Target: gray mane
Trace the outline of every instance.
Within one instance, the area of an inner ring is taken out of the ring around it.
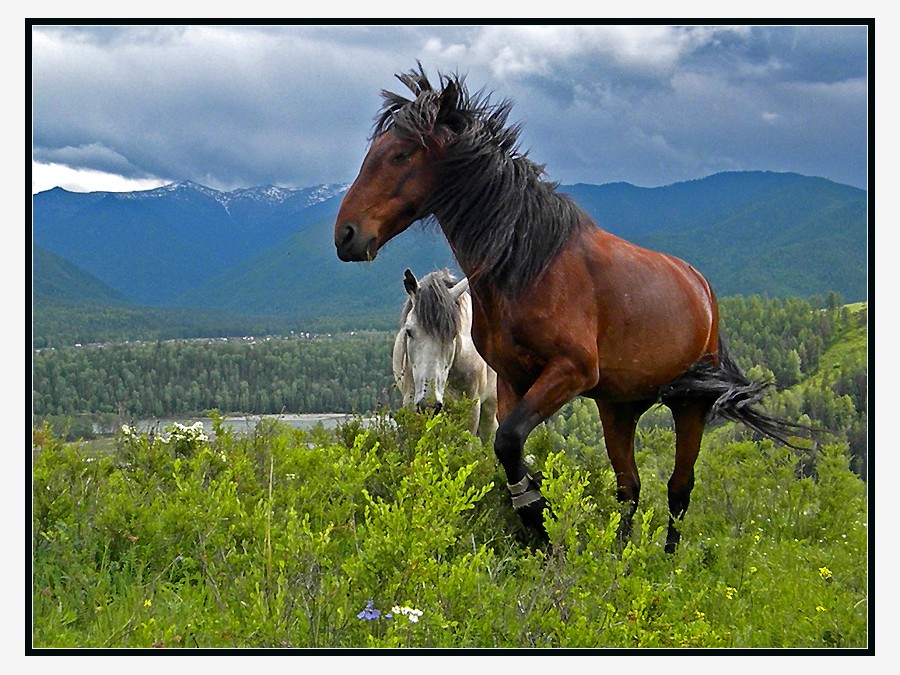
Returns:
[[[558,184],[544,180],[544,167],[533,162],[518,147],[519,125],[506,125],[512,104],[508,99],[493,103],[489,94],[467,92],[463,77],[440,75],[441,89],[433,89],[419,63],[419,69],[396,77],[415,95],[413,101],[387,91],[382,92],[384,102],[373,129],[373,138],[388,131],[424,142],[434,134],[449,134],[438,185],[419,215],[421,219],[432,216],[438,221],[470,281],[492,285],[506,295],[515,296],[535,281],[580,228],[591,226],[591,222],[567,196],[557,192]]]
[[[429,273],[419,283],[415,305],[418,325],[429,335],[446,344],[455,340],[461,329],[461,311],[459,303],[452,298],[449,291],[458,281],[447,269]],[[412,301],[408,296],[401,313],[401,326],[405,323],[412,308]]]

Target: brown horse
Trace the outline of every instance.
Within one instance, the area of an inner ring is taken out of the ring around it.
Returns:
[[[717,301],[705,278],[683,260],[638,247],[598,228],[588,215],[543,178],[543,168],[518,151],[519,127],[506,125],[511,102],[492,103],[489,95],[469,94],[461,77],[440,75],[440,89],[433,88],[419,63],[418,69],[396,77],[414,94],[410,100],[386,91],[367,155],[339,210],[334,231],[337,256],[344,261],[372,260],[385,243],[421,218],[435,218],[469,281],[473,304],[473,339],[479,352],[498,375],[498,425],[494,450],[505,471],[513,505],[525,525],[543,534],[544,496],[523,463],[523,445],[530,432],[577,395],[589,397],[597,402],[608,454],[616,475],[618,500],[630,503],[624,534],[639,499],[640,481],[634,455],[635,430],[639,417],[659,400],[671,409],[676,430],[675,467],[668,484],[669,526],[666,549],[673,551],[680,536],[675,526],[688,507],[701,438],[708,419],[716,415],[744,422],[757,431],[783,442],[796,425],[768,416],[756,406],[768,385],[749,382],[728,356],[719,337]]]

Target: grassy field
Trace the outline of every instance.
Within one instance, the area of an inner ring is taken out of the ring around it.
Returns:
[[[464,403],[431,418],[401,410],[366,426],[354,421],[332,430],[304,431],[266,420],[250,434],[236,434],[220,423],[212,436],[177,426],[153,437],[126,429],[104,447],[60,441],[47,427],[33,430],[32,559],[32,643],[34,648],[164,649],[249,648],[537,648],[863,650],[869,645],[868,519],[865,484],[849,470],[846,447],[826,446],[816,455],[814,475],[798,478],[797,459],[788,449],[723,433],[709,434],[698,462],[695,489],[678,551],[665,555],[665,487],[673,456],[671,431],[657,427],[640,431],[638,458],[644,488],[631,539],[622,543],[616,534],[621,512],[614,498],[614,479],[602,444],[583,443],[595,421],[580,405],[535,432],[527,445],[552,507],[546,521],[551,543],[538,547],[524,535],[509,504],[505,481],[491,450],[463,430]]]

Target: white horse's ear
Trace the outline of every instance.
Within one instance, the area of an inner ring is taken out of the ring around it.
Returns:
[[[469,285],[469,282],[467,278],[463,278],[463,279],[454,285],[449,291],[450,294],[454,301],[458,300],[462,294],[466,291]]]
[[[404,275],[404,287],[407,293],[411,296],[415,295],[418,290],[419,286],[418,282],[415,276],[410,269],[406,269]]]

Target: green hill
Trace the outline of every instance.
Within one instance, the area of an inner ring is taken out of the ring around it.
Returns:
[[[73,303],[120,304],[127,302],[125,297],[87,272],[59,256],[35,245],[33,252],[34,285],[33,290],[35,295],[48,300]]]
[[[413,226],[404,235],[391,240],[373,263],[348,264],[340,262],[334,252],[332,219],[311,224],[279,244],[257,255],[180,298],[180,304],[187,306],[211,307],[230,312],[246,312],[250,307],[255,312],[290,316],[306,322],[324,317],[341,317],[356,328],[365,328],[385,317],[395,321],[406,298],[402,283],[404,270],[409,267],[419,278],[433,270],[447,267],[462,276],[442,235],[436,227]]]

